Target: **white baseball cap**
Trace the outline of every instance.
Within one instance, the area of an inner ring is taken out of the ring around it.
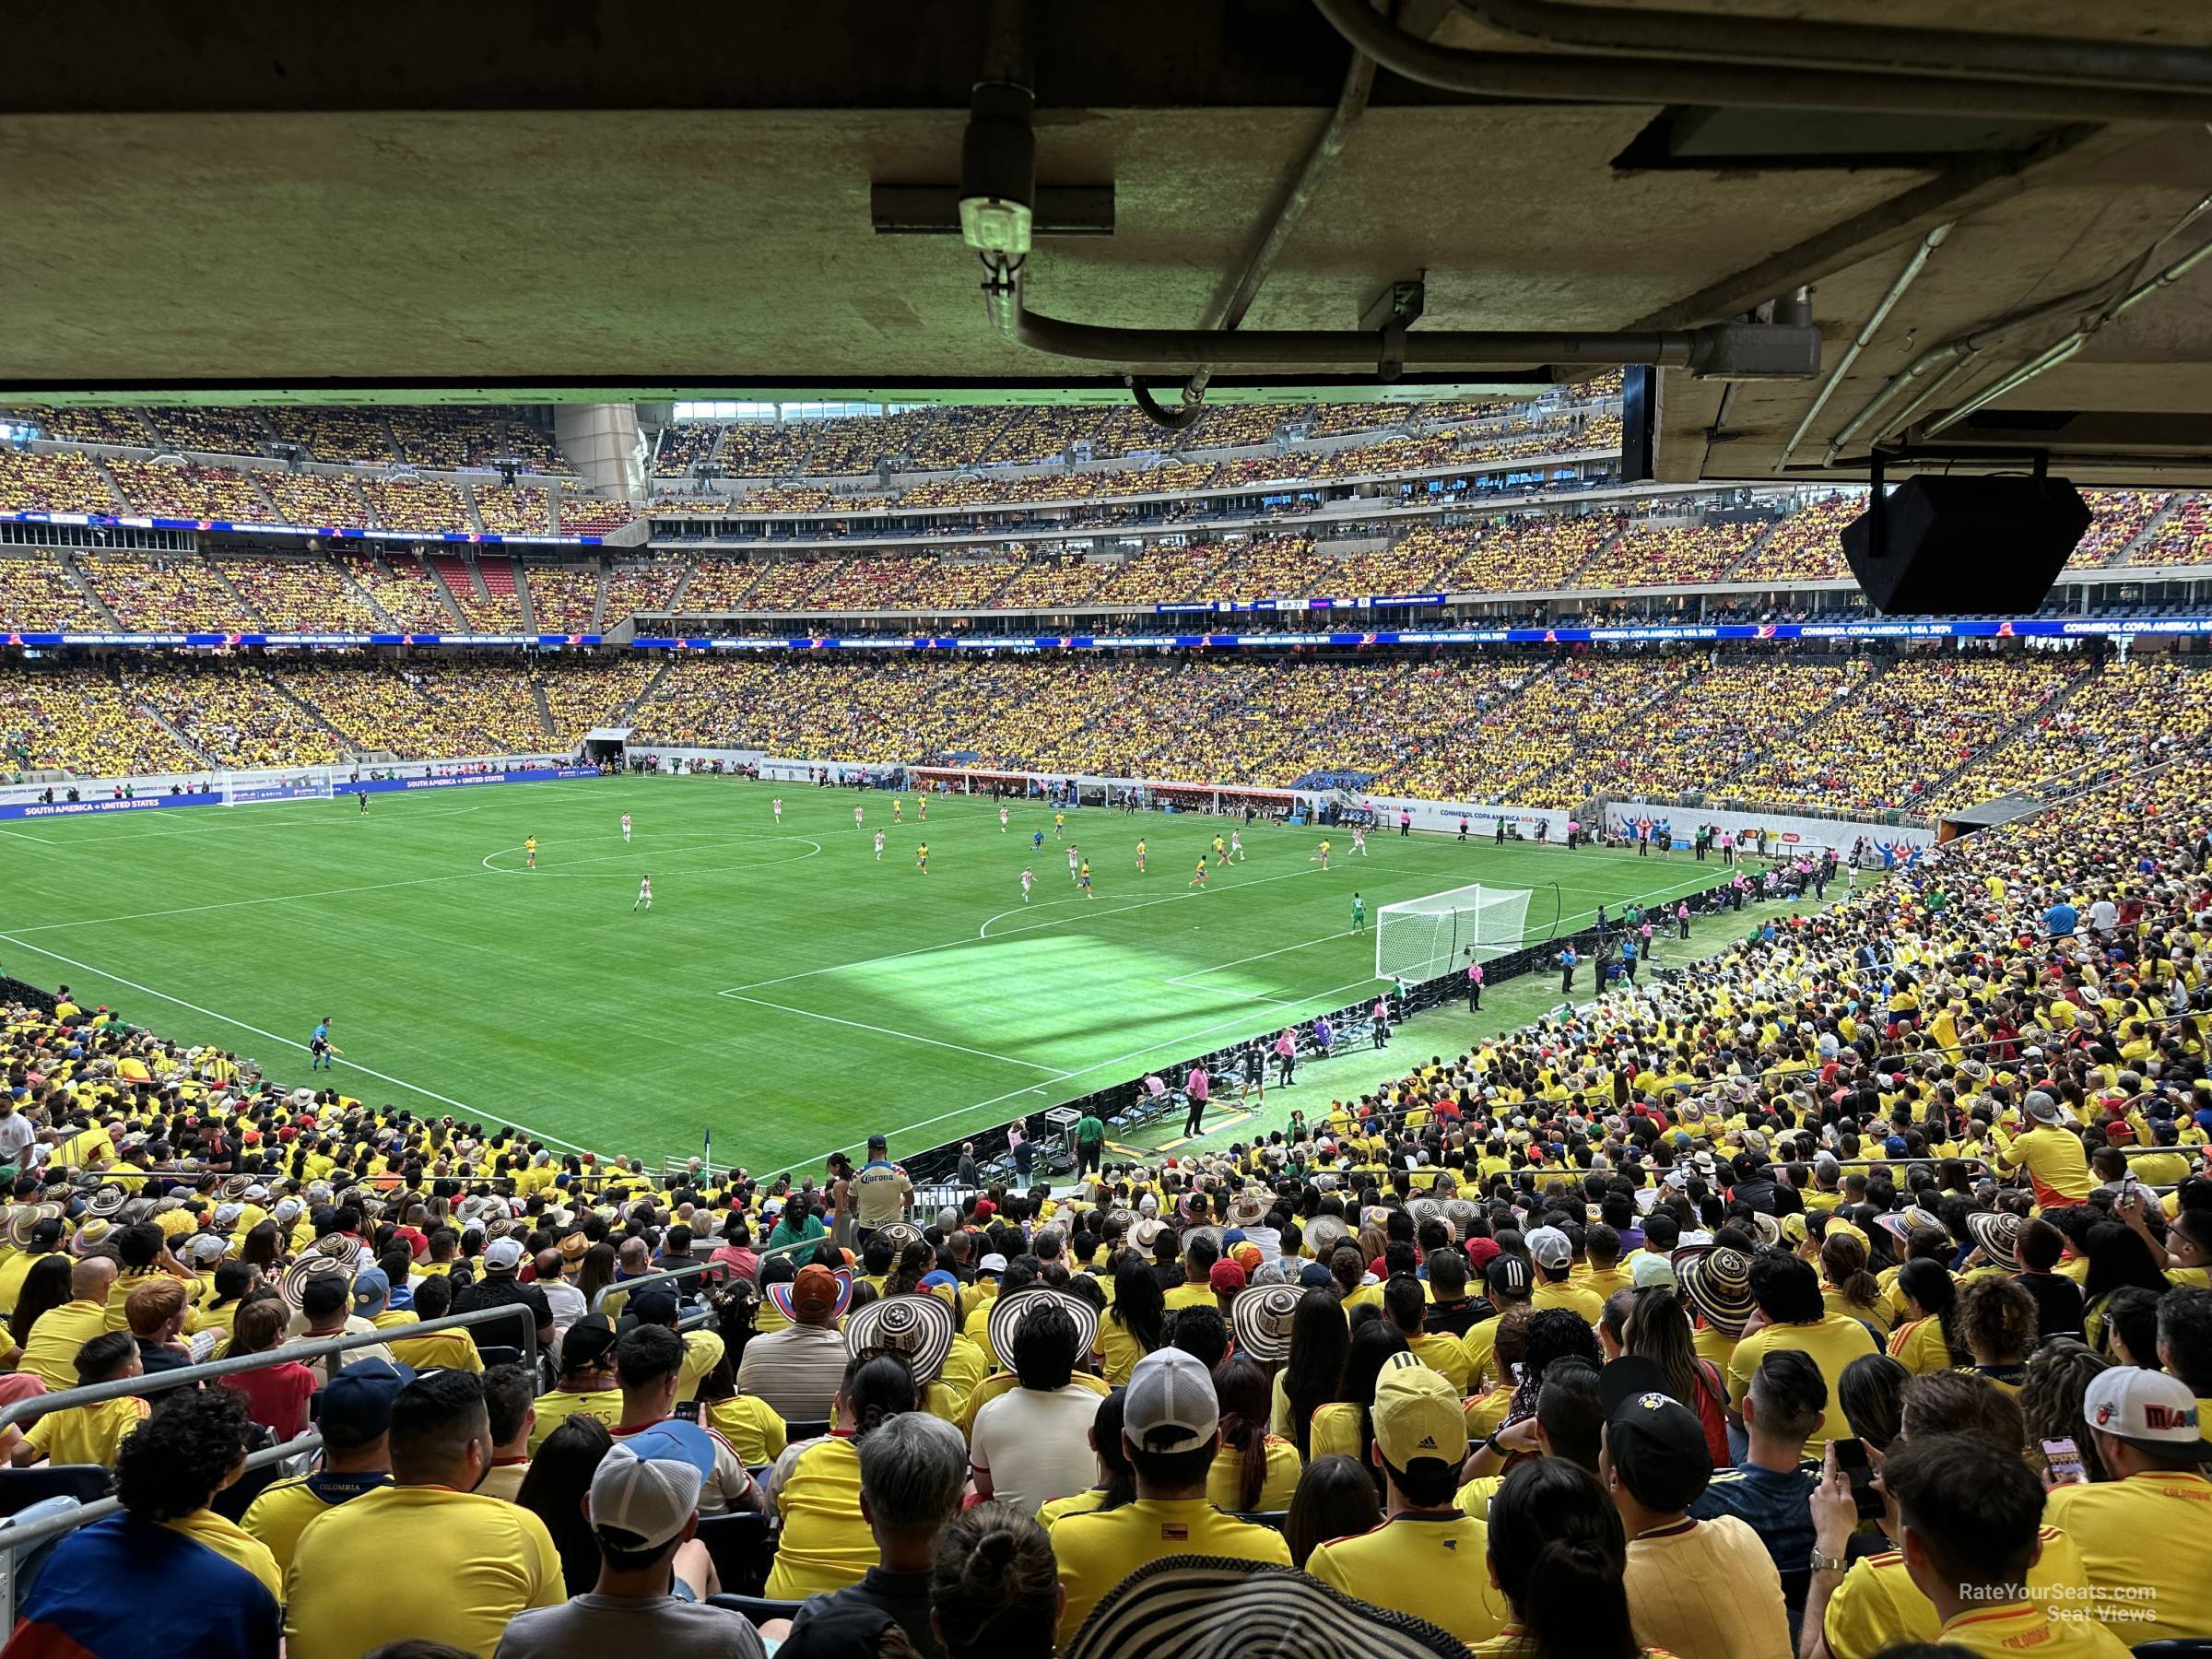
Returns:
[[[1559,1228],[1541,1226],[1526,1234],[1525,1244],[1531,1257],[1535,1264],[1547,1269],[1556,1269],[1569,1265],[1572,1256],[1572,1244],[1567,1234]]]
[[[2166,1372],[2116,1365],[2096,1374],[2085,1393],[2082,1415],[2091,1426],[2155,1456],[2203,1463],[2212,1461],[2212,1443],[2201,1436],[2198,1403],[2185,1383]]]
[[[599,1462],[589,1486],[587,1514],[594,1532],[615,1531],[633,1537],[640,1542],[618,1546],[638,1551],[656,1550],[679,1535],[696,1510],[703,1477],[695,1464],[672,1457],[642,1456],[628,1443],[617,1441]]]
[[[1212,1441],[1218,1428],[1218,1404],[1211,1375],[1201,1360],[1179,1348],[1162,1348],[1147,1355],[1134,1367],[1124,1398],[1123,1429],[1129,1441],[1145,1452],[1168,1453],[1194,1450]]]
[[[512,1237],[503,1237],[491,1242],[484,1251],[483,1261],[487,1269],[504,1270],[517,1268],[524,1256],[524,1242]]]

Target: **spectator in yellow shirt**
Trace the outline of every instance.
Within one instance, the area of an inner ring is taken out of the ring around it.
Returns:
[[[1541,1225],[1529,1232],[1525,1242],[1537,1272],[1531,1304],[1539,1311],[1559,1307],[1571,1309],[1594,1327],[1601,1321],[1604,1300],[1597,1294],[1571,1282],[1573,1245],[1568,1234],[1559,1228]]]
[[[2054,1096],[2042,1089],[2032,1089],[2024,1098],[2023,1109],[2030,1123],[2018,1136],[2008,1136],[2000,1124],[1992,1127],[1999,1147],[1996,1162],[2000,1170],[2026,1168],[2038,1211],[2077,1205],[2088,1197],[2093,1186],[2081,1140],[2065,1124],[2065,1110]]]
[[[1819,1369],[1830,1400],[1845,1406],[1843,1410],[1831,1410],[1808,1441],[1808,1452],[1824,1448],[1829,1440],[1858,1432],[1847,1423],[1848,1408],[1841,1384],[1842,1372],[1854,1359],[1878,1351],[1867,1326],[1854,1318],[1830,1313],[1821,1297],[1818,1276],[1811,1265],[1794,1255],[1762,1254],[1750,1265],[1749,1285],[1757,1308],[1768,1323],[1741,1338],[1731,1352],[1726,1367],[1731,1411],[1736,1413],[1765,1353],[1779,1348],[1805,1351]]]
[[[1291,1565],[1283,1534],[1225,1517],[1206,1500],[1207,1474],[1218,1446],[1218,1406],[1211,1379],[1201,1362],[1178,1349],[1165,1347],[1137,1362],[1124,1395],[1123,1438],[1135,1471],[1136,1499],[1114,1510],[1065,1515],[1053,1526],[1053,1542],[1065,1599],[1058,1633],[1065,1646],[1104,1595],[1142,1565],[1165,1556],[1188,1554]]]
[[[134,1394],[101,1402],[63,1407],[38,1418],[10,1453],[10,1462],[19,1468],[45,1460],[59,1465],[100,1465],[113,1468],[121,1441],[151,1414],[147,1401]],[[105,1332],[84,1343],[75,1363],[76,1386],[88,1386],[142,1375],[135,1340],[126,1332]]]
[[[1507,1477],[1489,1504],[1488,1568],[1511,1612],[1500,1633],[1470,1649],[1480,1659],[1581,1659],[1581,1655],[1632,1653],[1663,1659],[1636,1641],[1625,1586],[1626,1538],[1621,1517],[1596,1477],[1566,1458],[1546,1457],[1523,1463]]]
[[[475,1492],[489,1465],[492,1442],[480,1380],[475,1373],[444,1370],[417,1378],[402,1390],[393,1406],[390,1439],[394,1484],[364,1493],[312,1520],[300,1535],[286,1583],[286,1638],[288,1659],[350,1659],[382,1643],[411,1638],[444,1642],[478,1655],[493,1651],[511,1618],[526,1608],[555,1606],[566,1598],[559,1559],[546,1524],[533,1511]],[[393,1561],[436,1562],[438,1571],[410,1573],[401,1594],[391,1577]]]
[[[2038,1552],[2045,1500],[2041,1484],[2024,1462],[1968,1435],[1942,1434],[1915,1438],[1894,1451],[1882,1468],[1882,1488],[1896,1506],[1898,1540],[1906,1572],[1916,1588],[1932,1603],[1941,1621],[1938,1642],[1994,1659],[2028,1651],[2053,1659],[2126,1659],[2130,1646],[2099,1623],[2077,1618],[2052,1618],[2042,1605],[2019,1594]],[[1848,1479],[1839,1471],[1829,1477],[1820,1502],[1850,1503]]]
[[[18,1368],[39,1377],[52,1393],[65,1389],[76,1381],[76,1358],[85,1343],[106,1329],[107,1298],[117,1274],[114,1260],[102,1256],[86,1256],[73,1264],[69,1277],[71,1300],[41,1313],[22,1339],[23,1353]]]
[[[2058,1487],[2047,1498],[2047,1521],[2067,1534],[2078,1550],[2088,1584],[2102,1594],[2093,1606],[2100,1618],[2131,1647],[2163,1640],[2202,1639],[2212,1627],[2212,1583],[2203,1566],[2212,1556],[2212,1481],[2206,1475],[2212,1446],[2203,1433],[2196,1402],[2183,1382],[2159,1371],[2116,1366],[2097,1374],[2085,1392],[2082,1411],[2100,1459],[2114,1478],[2096,1485]]]
[[[1409,1354],[1398,1356],[1379,1377],[1372,1411],[1374,1433],[1370,1458],[1382,1473],[1387,1497],[1384,1524],[1365,1535],[1322,1543],[1304,1568],[1313,1577],[1360,1600],[1429,1619],[1470,1644],[1496,1636],[1509,1613],[1495,1585],[1466,1571],[1475,1557],[1488,1554],[1488,1523],[1451,1502],[1468,1442],[1457,1393],[1446,1379]]]

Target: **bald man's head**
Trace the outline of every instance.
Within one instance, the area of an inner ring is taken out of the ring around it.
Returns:
[[[74,1300],[104,1301],[117,1274],[117,1265],[111,1257],[88,1256],[78,1261],[71,1270],[71,1290]]]

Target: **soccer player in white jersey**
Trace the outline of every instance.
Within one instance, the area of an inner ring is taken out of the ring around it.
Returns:
[[[1364,826],[1355,825],[1352,830],[1352,851],[1359,856],[1367,857],[1366,846],[1367,831]]]
[[[1034,880],[1032,871],[1026,866],[1021,873],[1020,880],[1024,903],[1030,902],[1031,888]]]
[[[771,804],[775,824],[780,826],[783,809],[783,804],[780,796],[772,799]]]
[[[1079,863],[1079,851],[1072,842],[1067,848],[1067,862],[1071,881],[1077,880]]]
[[[1231,860],[1241,863],[1244,859],[1245,853],[1241,842],[1240,830],[1232,830],[1230,840],[1229,855]]]
[[[864,808],[857,805],[853,809],[853,816],[856,829],[863,827],[864,814]]]
[[[1002,805],[998,810],[998,816],[1002,833],[1007,833],[1009,814],[1008,808]]]
[[[875,833],[875,853],[877,861],[880,862],[885,849],[886,832],[880,829]]]
[[[650,876],[641,878],[641,886],[637,899],[633,903],[633,914],[641,908],[650,913],[652,908],[653,899]]]
[[[620,823],[622,837],[626,844],[630,843],[632,830],[630,814],[626,813],[621,816]]]

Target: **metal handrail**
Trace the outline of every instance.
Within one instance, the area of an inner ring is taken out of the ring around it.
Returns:
[[[93,1500],[25,1526],[0,1525],[0,1554],[14,1555],[100,1521],[121,1511],[121,1500],[113,1495]],[[247,1453],[243,1465],[247,1471],[265,1467],[322,1448],[320,1430],[311,1430],[291,1441]]]
[[[613,1294],[619,1293],[626,1297],[642,1287],[655,1283],[694,1277],[706,1274],[721,1265],[700,1262],[684,1267],[656,1271],[630,1278],[611,1282],[594,1293],[588,1311],[594,1314],[600,1312],[606,1299]]]
[[[515,1303],[361,1333],[287,1344],[272,1349],[26,1397],[0,1406],[0,1429],[61,1408],[97,1404],[120,1397],[139,1396],[290,1361],[312,1359],[456,1328],[466,1328],[504,1320],[520,1320],[525,1333],[523,1347],[529,1365],[535,1367],[537,1357],[535,1324],[528,1306]]]
[[[733,1275],[727,1265],[706,1261],[680,1268],[665,1270],[613,1282],[594,1293],[589,1312],[598,1313],[607,1296],[618,1292],[626,1296],[646,1284],[687,1277],[719,1271],[724,1278]],[[755,1255],[761,1260],[814,1250],[826,1241],[825,1237],[755,1250]]]

